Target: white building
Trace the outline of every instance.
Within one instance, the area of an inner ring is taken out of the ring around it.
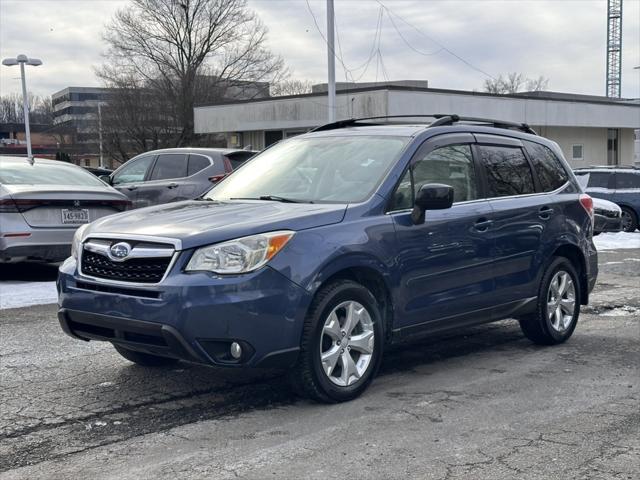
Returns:
[[[541,135],[556,141],[563,150],[567,159],[574,167],[609,164],[631,165],[634,161],[634,129],[640,128],[640,102],[628,100],[614,100],[604,97],[547,92],[533,92],[511,95],[497,95],[475,92],[447,90],[410,86],[391,82],[387,84],[368,85],[364,88],[337,91],[336,119],[398,115],[441,113],[528,123]],[[310,94],[226,103],[195,108],[195,133],[225,133],[229,147],[244,147],[250,145],[255,149],[261,149],[281,139],[296,135],[327,122],[327,93],[318,92]]]

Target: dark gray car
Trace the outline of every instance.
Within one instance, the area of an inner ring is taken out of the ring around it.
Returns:
[[[131,159],[108,176],[101,178],[128,197],[136,208],[198,198],[224,177],[255,154],[253,151],[228,149],[190,148],[173,148],[152,151],[141,154]]]

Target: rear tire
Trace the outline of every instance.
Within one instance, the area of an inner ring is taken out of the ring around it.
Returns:
[[[622,230],[629,233],[634,232],[638,227],[638,219],[636,213],[631,209],[627,207],[621,207],[622,213],[622,217],[623,223]]]
[[[115,344],[113,344],[116,351],[123,357],[128,360],[141,366],[150,367],[157,367],[168,366],[176,364],[178,360],[173,358],[158,356],[150,354],[134,351]]]
[[[339,280],[321,288],[314,299],[307,313],[303,330],[300,353],[296,364],[290,373],[290,380],[295,391],[300,395],[325,403],[337,403],[351,400],[359,396],[368,386],[376,374],[381,362],[384,342],[384,333],[379,305],[370,291],[358,283],[348,280]]]
[[[536,344],[545,345],[552,345],[562,343],[570,338],[577,324],[580,311],[580,284],[575,268],[567,258],[561,257],[555,257],[545,272],[540,283],[535,313],[526,316],[520,319],[520,325],[524,335]]]

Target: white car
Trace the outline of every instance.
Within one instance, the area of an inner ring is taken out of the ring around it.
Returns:
[[[99,218],[128,209],[131,204],[125,196],[80,167],[64,162],[36,158],[32,164],[23,157],[0,157],[0,263],[27,261],[55,262],[63,260],[70,255],[71,245],[74,233],[78,226],[91,222]]]

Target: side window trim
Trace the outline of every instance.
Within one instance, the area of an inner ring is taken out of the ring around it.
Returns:
[[[522,145],[521,149],[526,159],[530,169],[534,185],[535,193],[545,193],[541,185],[541,183],[531,157],[524,145]]]
[[[413,173],[413,168],[420,158],[427,155],[437,149],[454,145],[469,145],[472,153],[472,159],[476,182],[476,187],[480,198],[463,202],[455,202],[454,205],[461,203],[473,202],[483,200],[482,194],[482,186],[478,176],[478,166],[476,162],[476,156],[474,152],[474,146],[476,142],[474,135],[470,133],[447,133],[426,139],[416,150],[412,156],[408,164],[404,169],[395,185],[385,208],[385,213],[391,213],[406,212],[413,207],[397,209],[393,208],[394,196],[408,169],[410,173],[411,184],[412,206],[415,201],[415,185]]]

